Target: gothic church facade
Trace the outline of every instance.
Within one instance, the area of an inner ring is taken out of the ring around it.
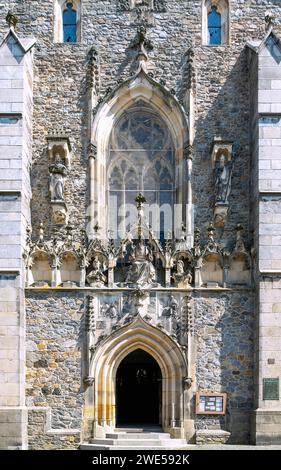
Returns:
[[[6,0],[0,7],[0,432],[0,449],[75,449],[103,443],[118,429],[151,428],[167,433],[177,446],[192,443],[281,444],[281,405],[280,401],[281,339],[281,6],[275,0],[46,0]]]

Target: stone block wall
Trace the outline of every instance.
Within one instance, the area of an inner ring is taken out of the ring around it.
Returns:
[[[250,54],[250,68],[253,87],[256,92],[252,102],[252,128],[254,132],[252,136],[252,162],[253,166],[252,183],[252,199],[254,215],[253,224],[256,254],[255,272],[256,288],[256,331],[255,335],[256,349],[256,408],[253,420],[254,424],[253,432],[256,443],[263,444],[280,442],[280,392],[281,312],[281,261],[280,257],[281,201],[280,147],[281,139],[280,127],[281,113],[280,87],[281,67],[280,63],[281,55],[280,45],[274,33],[269,31],[267,37],[260,43],[256,49],[250,44],[252,50]],[[274,397],[266,396],[264,389],[264,381],[273,379],[277,381],[277,392]]]

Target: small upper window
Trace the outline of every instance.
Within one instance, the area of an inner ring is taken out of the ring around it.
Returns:
[[[229,44],[230,38],[230,19],[229,0],[202,0],[202,43],[205,45],[212,45],[216,46]]]
[[[77,12],[74,10],[73,5],[70,1],[66,4],[66,8],[63,13],[63,28],[64,42],[70,42],[74,43],[77,42]]]
[[[217,7],[213,6],[210,13],[208,15],[208,44],[213,45],[217,45],[221,44],[221,14],[217,12]]]
[[[61,43],[77,43],[81,41],[81,0],[54,0],[54,42]]]

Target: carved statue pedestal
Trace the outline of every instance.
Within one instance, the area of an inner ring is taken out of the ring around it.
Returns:
[[[182,279],[182,280],[178,282],[176,287],[182,289],[191,289],[191,286],[189,282],[189,278],[186,278]]]
[[[52,200],[51,199],[52,217],[52,222],[57,225],[66,225],[68,222],[68,214],[67,207],[64,201]]]
[[[218,228],[220,227],[224,227],[225,225],[226,220],[229,206],[229,204],[220,203],[216,203],[214,211],[214,226]]]

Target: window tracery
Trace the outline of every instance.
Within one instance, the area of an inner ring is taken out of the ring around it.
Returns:
[[[107,174],[108,188],[108,205],[110,205],[109,198],[116,198],[118,207],[130,204],[135,205],[135,199],[139,193],[143,194],[148,205],[157,204],[160,208],[164,203],[173,207],[175,194],[174,147],[169,130],[163,120],[155,114],[154,110],[146,105],[140,105],[130,109],[123,114],[112,131],[108,159],[108,170]],[[161,232],[164,227],[159,227]]]

